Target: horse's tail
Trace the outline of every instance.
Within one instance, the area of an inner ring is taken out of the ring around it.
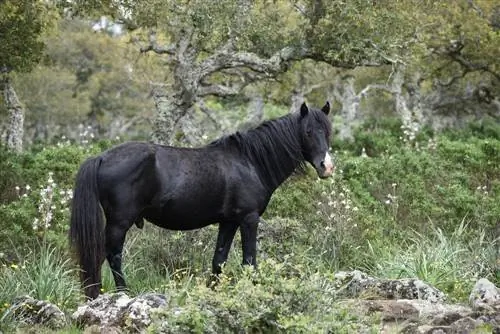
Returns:
[[[101,267],[104,260],[104,224],[103,215],[100,206],[97,181],[97,174],[101,161],[101,157],[89,159],[82,164],[77,175],[76,180],[72,203],[71,222],[69,234],[70,244],[76,253],[79,264],[81,268],[80,278],[85,291],[86,296],[90,298],[96,298],[100,292],[101,284]]]

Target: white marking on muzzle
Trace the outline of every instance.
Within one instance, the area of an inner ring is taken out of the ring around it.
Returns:
[[[324,175],[326,176],[330,176],[333,172],[333,168],[334,170],[332,159],[329,153],[327,152],[326,152],[324,160],[324,169],[325,167]]]

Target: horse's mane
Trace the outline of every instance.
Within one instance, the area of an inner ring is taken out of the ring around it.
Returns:
[[[237,149],[240,153],[246,157],[261,171],[262,175],[271,186],[276,187],[288,177],[295,169],[304,170],[305,166],[304,158],[301,147],[299,113],[284,116],[277,119],[266,121],[256,128],[242,132],[238,132],[218,139],[209,144],[211,146],[221,146],[230,149]]]

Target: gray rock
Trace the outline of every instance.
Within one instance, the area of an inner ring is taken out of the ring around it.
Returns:
[[[117,327],[102,326],[96,325],[91,325],[93,326],[86,327],[84,331],[83,330],[83,334],[121,334],[125,333],[123,330]]]
[[[453,332],[452,331],[451,327],[447,326],[438,326],[422,325],[417,328],[416,333],[421,334],[450,334]]]
[[[451,328],[452,333],[457,334],[467,334],[473,332],[473,330],[477,328],[477,323],[473,318],[469,317],[465,317],[456,321],[450,326]]]
[[[151,324],[151,316],[157,310],[168,305],[168,299],[165,295],[150,293],[133,298],[128,297],[124,292],[112,294],[105,294],[79,307],[72,315],[72,319],[80,325],[85,326],[90,326],[93,328],[92,333],[97,332],[95,328],[98,328],[100,332],[112,328],[125,328],[129,332],[141,332]]]
[[[445,304],[445,295],[433,287],[417,279],[400,279],[394,280],[373,278],[360,271],[338,272],[333,281],[339,297],[347,298],[337,301],[361,319],[372,319],[374,314],[376,319],[380,319],[380,333],[442,333],[463,334],[485,330],[500,334],[500,315],[498,289],[487,280],[480,280],[471,294],[470,305]],[[185,310],[177,308],[167,309],[169,302],[168,297],[158,294],[145,294],[132,299],[123,293],[104,295],[80,307],[73,315],[73,319],[86,327],[85,333],[116,333],[143,332],[154,327],[161,332],[176,332],[177,328],[163,317],[165,311],[170,315],[178,316]],[[204,310],[213,316],[225,319],[221,322],[214,320],[212,325],[219,330],[231,330],[240,327],[228,325],[224,310],[210,309]]]
[[[473,312],[471,308],[464,305],[435,303],[425,300],[353,300],[349,304],[353,311],[361,317],[375,313],[379,313],[382,324],[382,333],[451,333],[455,333],[460,326],[460,321],[469,317]]]
[[[49,327],[53,329],[58,329],[67,325],[67,320],[65,314],[55,305],[49,302],[35,299],[29,296],[22,296],[15,299],[11,307],[7,310],[2,318],[11,317],[21,324],[28,325],[41,325]]]
[[[107,326],[112,326],[120,322],[124,311],[132,299],[122,292],[112,294],[104,294],[93,300],[89,301],[85,304],[79,307],[72,315],[72,319],[81,325],[89,326],[92,325],[98,325],[102,327]]]
[[[493,283],[486,279],[482,278],[477,281],[471,293],[469,298],[469,302],[472,308],[477,311],[482,312],[500,312],[500,290]]]
[[[362,296],[366,298],[383,299],[415,299],[426,300],[434,303],[443,302],[446,298],[444,293],[424,282],[418,279],[411,278],[407,279],[380,279],[371,277],[360,271],[355,270],[348,272],[339,272],[335,274],[335,284],[339,290],[338,292],[340,296],[351,298]]]
[[[145,328],[151,324],[151,316],[159,309],[168,305],[168,301],[166,296],[158,294],[144,294],[133,299],[129,304],[124,315],[124,321],[128,329],[129,328],[133,328],[137,330]]]
[[[437,333],[461,334],[478,333],[498,333],[500,328],[495,326],[490,323],[487,323],[488,326],[484,326],[485,324],[471,317],[464,317],[448,325],[432,325],[426,324],[419,326],[415,332],[418,333]],[[483,327],[483,331],[481,331],[481,327]]]
[[[476,321],[478,326],[482,326],[492,328],[492,330],[497,330],[493,332],[495,333],[500,333],[500,313],[496,313],[498,314],[492,314],[488,315],[484,314],[476,318]]]

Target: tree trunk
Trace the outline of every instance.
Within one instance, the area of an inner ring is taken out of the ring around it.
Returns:
[[[156,109],[156,115],[154,121],[152,139],[154,143],[157,143],[169,145],[173,145],[175,141],[175,132],[177,125],[181,118],[185,116],[194,104],[195,103],[188,103],[182,98],[182,94],[171,92],[166,93],[160,90],[156,90],[153,95]]]
[[[299,111],[302,104],[305,100],[304,96],[305,86],[305,79],[304,74],[300,71],[297,84],[295,88],[293,89],[291,99],[291,105],[289,111],[289,113],[294,113]]]
[[[361,96],[360,94],[356,94],[354,86],[354,77],[350,75],[346,75],[336,82],[333,92],[336,100],[340,102],[342,106],[339,114],[340,114],[342,121],[338,135],[341,140],[353,140],[353,135],[352,131],[359,118],[359,108]]]
[[[6,140],[7,148],[18,152],[22,151],[24,126],[24,110],[12,85],[10,78],[6,74],[2,80],[2,87],[4,101],[8,114],[8,120]]]
[[[404,135],[403,140],[407,143],[412,143],[415,139],[425,121],[423,111],[419,83],[419,73],[414,73],[412,77],[405,79],[405,67],[399,66],[394,73],[391,85],[391,90],[395,99],[395,109],[402,122]]]

